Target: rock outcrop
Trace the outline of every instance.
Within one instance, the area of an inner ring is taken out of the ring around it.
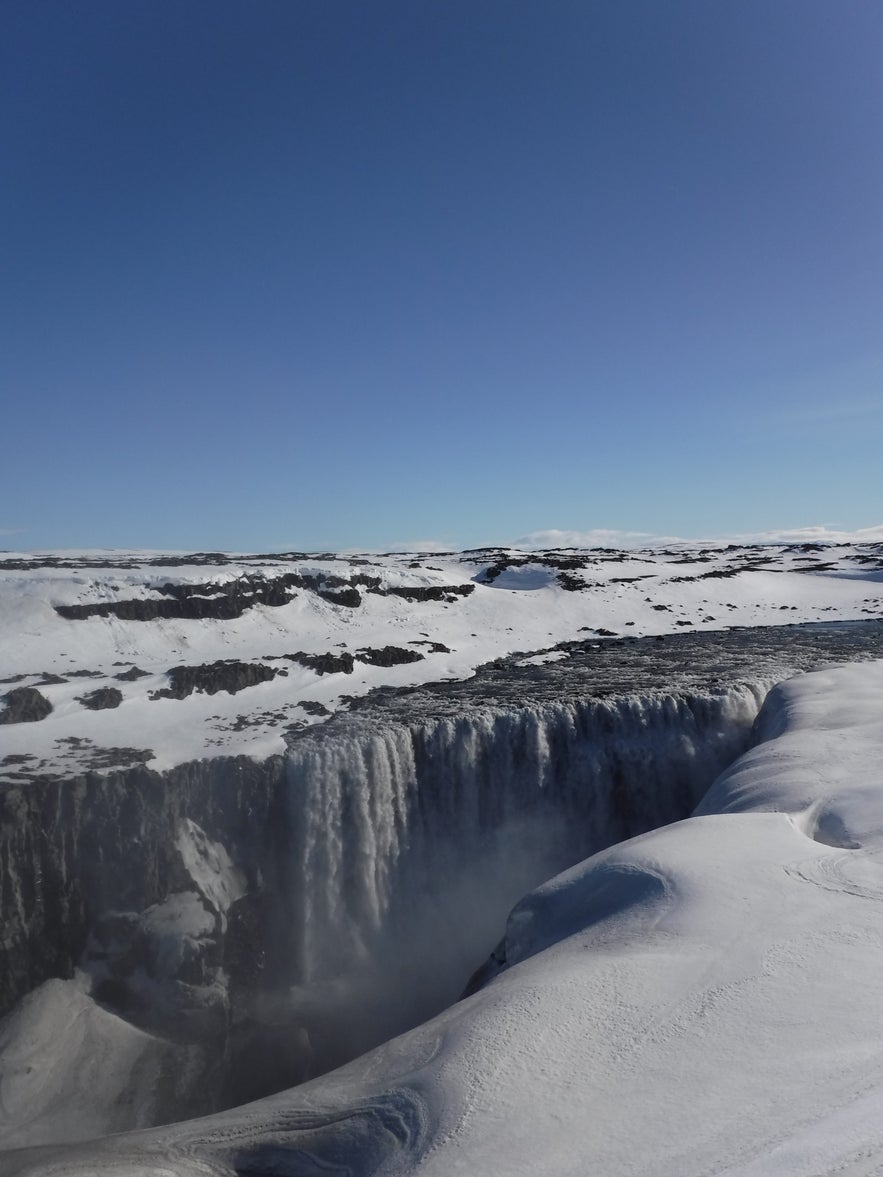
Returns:
[[[6,693],[2,698],[6,708],[0,712],[0,724],[7,724],[37,722],[47,717],[53,710],[51,703],[36,688],[30,687],[18,687]]]
[[[155,700],[164,698],[183,699],[195,691],[211,695],[222,691],[233,694],[246,688],[273,679],[281,670],[258,663],[248,663],[232,660],[220,660],[213,663],[191,666],[182,665],[171,668],[168,672],[171,686],[153,691],[150,697]]]

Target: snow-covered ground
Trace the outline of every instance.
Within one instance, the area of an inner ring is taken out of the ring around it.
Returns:
[[[0,1157],[3,1177],[43,1174],[201,1177],[240,1174],[302,1175],[329,1172],[440,1175],[620,1175],[767,1177],[869,1175],[883,1170],[883,1043],[879,984],[883,968],[883,661],[802,675],[772,690],[759,722],[763,741],[719,778],[694,817],[610,848],[549,881],[516,904],[487,984],[429,1022],[339,1070],[297,1089],[205,1119],[74,1146],[8,1153]]]
[[[408,1004],[394,992],[396,974],[412,976],[411,944],[450,927],[447,953],[422,954],[455,996],[472,966],[455,924],[491,920],[478,942],[487,952],[515,895],[599,845],[690,811],[665,807],[727,747],[701,787],[741,748],[767,685],[802,667],[878,655],[883,605],[883,543],[480,552],[452,554],[244,555],[125,552],[8,553],[0,561],[0,789],[4,785],[3,950],[18,972],[8,992],[26,995],[0,1025],[0,1174],[364,1174],[863,1174],[883,1171],[883,1050],[876,980],[883,958],[879,933],[883,661],[822,671],[776,687],[761,716],[763,743],[717,780],[695,817],[600,852],[522,898],[473,995],[337,1072],[248,1106],[134,1135],[34,1152],[27,1145],[95,1137],[220,1106],[207,1076],[249,1054],[227,1054],[230,1025],[275,1025],[275,1009],[244,1010],[241,995],[268,1001],[248,962],[269,947],[253,939],[284,881],[298,950],[274,1045],[282,1058],[307,1058],[317,1045],[304,1027],[304,978],[334,999],[336,981],[307,942],[319,911],[331,958],[361,954],[383,980],[385,1007]],[[537,827],[533,796],[567,798],[586,776],[595,841],[538,872],[582,811],[564,806]],[[448,796],[531,827],[531,847],[496,830],[498,859],[471,810],[436,821]],[[274,831],[263,831],[281,775],[292,814],[275,867],[264,857]],[[42,943],[50,930],[66,943],[22,985],[23,949]],[[177,788],[201,795],[212,835],[178,809]],[[432,693],[387,694],[320,729],[375,688],[432,685]],[[130,794],[156,803],[151,818],[113,824]],[[170,775],[78,778],[78,773],[146,764]],[[450,903],[416,881],[438,865]],[[520,866],[524,876],[499,907],[493,889]],[[824,631],[824,642],[806,622],[872,622]],[[460,847],[462,861],[438,837],[445,829]],[[669,635],[662,645],[614,640]],[[60,925],[70,900],[71,944]],[[104,806],[93,829],[88,806]]]
[[[401,686],[468,677],[481,664],[516,651],[538,663],[568,657],[557,644],[580,639],[883,617],[883,543],[739,546],[616,551],[602,549],[532,552],[492,549],[457,554],[331,555],[197,555],[130,552],[5,553],[0,562],[0,700],[5,692],[7,711],[0,710],[0,773],[11,780],[146,762],[159,770],[190,759],[243,753],[259,759],[283,750],[286,730],[311,725],[378,685]],[[34,705],[36,691],[44,701],[26,722],[9,722],[13,708]]]

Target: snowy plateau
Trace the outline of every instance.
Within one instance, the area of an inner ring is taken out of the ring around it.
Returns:
[[[0,1174],[145,1177],[301,1177],[338,1174],[810,1177],[883,1173],[883,543],[846,543],[527,551],[493,548],[459,553],[249,554],[94,551],[0,554]]]

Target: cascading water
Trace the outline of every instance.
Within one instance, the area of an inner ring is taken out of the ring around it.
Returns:
[[[291,894],[297,896],[292,947],[292,1015],[306,1026],[315,1054],[311,1069],[321,1070],[390,1036],[454,1001],[497,938],[512,904],[540,881],[611,843],[688,815],[717,774],[744,749],[768,684],[754,683],[712,692],[571,700],[425,720],[418,724],[377,726],[358,720],[346,735],[330,730],[297,742],[287,758],[289,801],[297,809],[299,833],[292,859]]]

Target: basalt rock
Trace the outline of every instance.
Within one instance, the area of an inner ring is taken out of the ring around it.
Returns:
[[[424,659],[424,655],[418,651],[392,646],[388,646],[378,649],[368,648],[360,650],[355,656],[358,661],[374,666],[387,667],[419,661]]]
[[[319,675],[330,673],[339,673],[352,674],[354,665],[354,656],[346,652],[338,654],[333,653],[313,654],[298,652],[293,654],[283,655],[286,659],[297,663]]]
[[[183,699],[195,691],[212,695],[221,691],[232,694],[259,683],[273,679],[281,671],[258,663],[245,663],[232,660],[220,660],[213,663],[191,666],[177,666],[169,670],[170,687],[151,692],[150,698],[154,700],[165,698]]]
[[[306,714],[318,716],[328,716],[332,714],[330,710],[321,702],[314,700],[301,700],[298,705]]]
[[[474,584],[463,584],[432,586],[398,586],[390,587],[385,590],[385,595],[397,596],[409,601],[420,602],[437,601],[451,603],[459,598],[469,596],[474,590]]]
[[[149,673],[135,666],[128,670],[112,676],[117,680],[130,682],[145,677],[149,677]]]
[[[0,712],[0,724],[10,724],[28,722],[35,722],[46,718],[53,710],[51,703],[37,690],[32,687],[18,687],[6,693],[3,697],[6,709]]]
[[[76,699],[87,709],[96,711],[116,708],[122,703],[123,697],[122,693],[118,688],[108,687],[96,690]]]
[[[357,589],[351,587],[338,590],[332,590],[322,589],[316,590],[319,597],[331,603],[351,608],[356,608],[360,605],[362,600],[361,595]]]

